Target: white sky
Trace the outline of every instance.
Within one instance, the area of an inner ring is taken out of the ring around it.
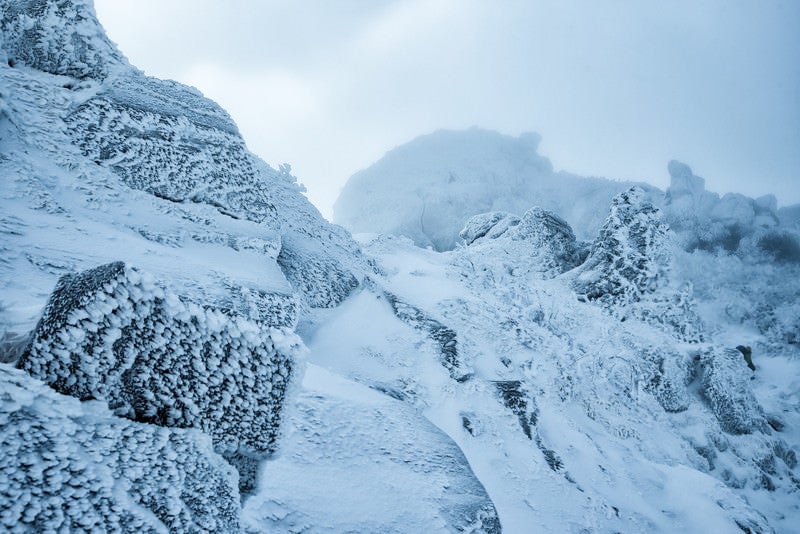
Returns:
[[[667,161],[674,158],[688,163],[713,192],[737,191],[752,196],[775,192],[781,205],[800,202],[800,1],[792,0],[545,0],[95,0],[97,12],[109,35],[134,64],[152,76],[174,79],[195,86],[230,112],[252,150],[274,166],[289,161],[295,174],[308,188],[308,195],[326,217],[347,177],[377,160],[389,149],[435,129],[480,126],[512,135],[535,130],[544,137],[539,151],[552,160],[555,168],[580,174],[647,181],[662,188],[668,186]]]

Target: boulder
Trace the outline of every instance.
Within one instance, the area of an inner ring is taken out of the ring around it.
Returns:
[[[767,423],[760,405],[754,396],[750,384],[751,370],[748,368],[742,353],[735,349],[711,349],[702,354],[700,361],[702,369],[702,393],[707,400],[722,429],[726,432],[734,434],[747,434],[757,431],[767,431]]]
[[[248,473],[254,460],[268,456],[275,448],[287,388],[295,369],[300,340],[286,330],[266,330],[246,319],[189,303],[157,285],[145,275],[118,262],[61,278],[17,366],[49,384],[59,392],[83,400],[96,399],[105,401],[116,414],[133,420],[167,427],[197,428],[210,435],[217,451]],[[242,476],[242,490],[247,490],[253,479]]]
[[[95,406],[89,407],[72,398],[63,396],[21,372],[0,363],[0,441],[3,453],[0,457],[0,525],[9,532],[217,532],[239,532],[239,499],[236,471],[214,452],[209,438],[195,430],[168,429],[118,418]]]

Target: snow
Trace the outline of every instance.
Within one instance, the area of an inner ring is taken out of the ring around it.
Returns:
[[[350,177],[334,206],[334,221],[353,232],[389,233],[408,237],[421,246],[431,246],[437,250],[451,250],[459,241],[458,233],[472,216],[492,211],[504,211],[519,215],[535,206],[557,213],[571,225],[579,239],[591,239],[604,220],[597,210],[597,206],[607,206],[613,196],[635,184],[596,178],[585,178],[553,170],[549,160],[537,153],[540,136],[532,133],[523,134],[516,138],[477,128],[462,131],[441,130],[418,138],[389,152],[374,165]],[[641,184],[653,192],[658,190]]]
[[[275,171],[250,153],[226,112],[191,88],[146,77],[129,65],[105,36],[87,0],[8,1],[0,3],[4,61],[0,65],[0,304],[0,358],[29,372],[0,365],[0,478],[0,520],[9,530],[88,529],[134,531],[226,531],[549,532],[799,531],[797,456],[800,445],[800,241],[794,208],[777,208],[777,199],[710,194],[688,165],[670,162],[670,190],[555,173],[531,133],[513,138],[478,129],[430,134],[399,148],[351,180],[337,204],[337,218],[351,228],[373,233],[355,238],[323,220],[306,199],[287,165]],[[748,369],[736,345],[751,345],[756,371]]]

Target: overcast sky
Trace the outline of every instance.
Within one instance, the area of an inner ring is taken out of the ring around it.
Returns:
[[[151,75],[191,84],[230,111],[251,150],[274,166],[286,161],[308,189],[308,196],[326,216],[348,176],[378,160],[388,149],[440,128],[460,129],[476,125],[510,134],[535,131],[543,135],[540,152],[551,159],[556,169],[591,175],[646,181],[663,188],[669,185],[666,164],[673,157],[689,164],[714,192],[736,191],[755,196],[775,191],[781,205],[800,202],[800,1],[792,0],[519,0],[228,0],[95,0],[97,12],[109,35],[135,65]]]

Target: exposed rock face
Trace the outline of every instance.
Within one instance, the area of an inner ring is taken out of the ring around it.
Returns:
[[[668,227],[662,220],[660,211],[647,201],[643,190],[635,187],[615,197],[612,202],[611,212],[593,244],[588,258],[580,268],[573,286],[578,294],[591,301],[599,301],[605,305],[623,305],[638,301],[645,294],[653,292],[665,284],[670,255],[667,238]]]
[[[753,432],[766,430],[767,426],[761,407],[752,392],[750,385],[750,372],[741,353],[735,349],[714,349],[701,355],[701,363],[703,370],[702,384],[703,392],[724,431],[735,434],[747,434]]]
[[[15,2],[4,1],[0,7],[0,29],[4,37],[3,47],[11,64],[21,64],[53,74],[70,76],[81,79],[85,78],[104,79],[114,66],[127,65],[125,59],[106,36],[96,17],[93,7],[84,0],[24,0]]]
[[[62,393],[84,400],[101,398],[117,414],[133,420],[169,427],[198,428],[210,435],[218,452],[238,463],[248,457],[257,458],[266,456],[274,449],[287,387],[295,367],[294,357],[300,340],[288,332],[266,331],[248,320],[182,302],[178,297],[158,287],[146,276],[117,262],[75,275],[63,277],[56,288],[33,335],[29,348],[17,365]],[[242,476],[242,490],[248,489],[253,481]]]
[[[19,371],[0,364],[0,445],[0,524],[9,532],[101,531],[106,532],[239,532],[239,501],[235,471],[214,452],[207,437],[194,430],[168,429],[121,419],[58,394]]]

